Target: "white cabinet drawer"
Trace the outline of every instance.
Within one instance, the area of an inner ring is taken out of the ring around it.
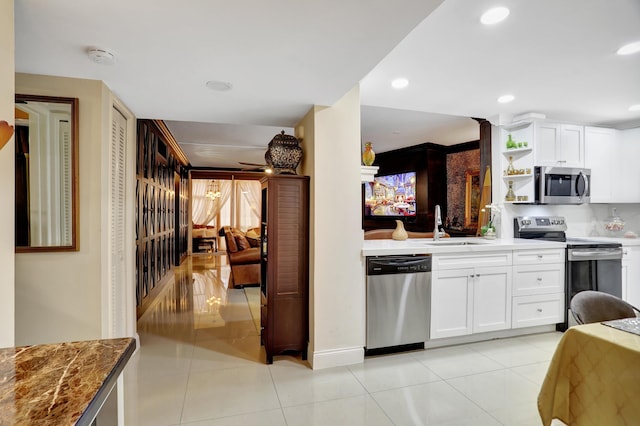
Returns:
[[[559,323],[564,320],[564,293],[525,296],[518,296],[513,298],[512,317],[512,328],[518,328]]]
[[[513,256],[513,264],[516,265],[539,264],[546,263],[564,263],[565,259],[565,249],[545,249],[541,250],[515,250]]]
[[[554,293],[563,292],[565,285],[565,267],[564,263],[558,263],[554,264],[526,265],[520,265],[514,266],[513,283],[513,292],[514,296],[520,296],[537,294]]]
[[[512,251],[507,252],[488,252],[480,254],[470,254],[469,252],[465,253],[433,255],[432,260],[432,266],[433,270],[469,268],[493,266],[510,266],[512,263]]]

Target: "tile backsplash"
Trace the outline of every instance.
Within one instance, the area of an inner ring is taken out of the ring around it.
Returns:
[[[502,209],[499,232],[501,237],[506,238],[513,237],[513,218],[517,216],[564,216],[567,223],[567,235],[571,237],[602,236],[607,236],[604,226],[605,219],[611,215],[613,206],[617,209],[617,213],[625,222],[625,231],[632,231],[640,236],[640,204],[599,204],[577,205],[518,205],[508,204]]]

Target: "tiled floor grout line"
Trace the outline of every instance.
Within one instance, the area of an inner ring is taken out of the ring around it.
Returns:
[[[327,382],[321,372],[300,373],[299,357],[293,360],[294,364],[291,369],[283,362],[284,370],[273,370],[279,366],[266,366],[270,381],[270,387],[264,375],[261,383],[269,394],[273,393],[278,403],[269,408],[264,404],[256,411],[252,411],[250,406],[240,406],[243,412],[216,417],[216,412],[201,408],[195,405],[196,400],[191,399],[194,395],[188,397],[190,385],[193,392],[208,389],[208,381],[197,383],[196,376],[201,373],[213,373],[219,371],[245,368],[237,361],[230,361],[219,356],[238,356],[224,349],[218,352],[217,347],[223,348],[231,347],[240,339],[259,338],[259,332],[255,329],[255,336],[244,329],[246,324],[238,322],[231,322],[232,328],[218,329],[216,325],[209,325],[209,317],[215,320],[216,310],[211,314],[204,310],[198,314],[177,311],[159,311],[150,322],[140,329],[149,334],[147,344],[152,343],[148,355],[164,357],[164,352],[168,350],[168,360],[172,363],[171,359],[176,356],[181,363],[179,368],[187,371],[184,393],[172,396],[175,405],[170,418],[178,418],[179,422],[175,426],[191,424],[185,423],[186,417],[192,417],[191,423],[206,424],[210,422],[222,423],[237,421],[236,417],[247,415],[254,421],[260,418],[260,413],[270,413],[274,420],[282,421],[285,425],[296,424],[312,413],[323,413],[326,407],[339,407],[343,410],[351,406],[363,408],[362,404],[366,404],[376,414],[375,418],[394,424],[404,424],[408,417],[397,409],[404,409],[402,403],[393,402],[394,394],[403,395],[402,390],[411,390],[406,395],[431,395],[434,389],[447,389],[446,393],[465,407],[469,406],[470,414],[488,422],[494,421],[498,424],[515,424],[512,420],[519,415],[509,411],[504,407],[497,408],[496,399],[485,398],[479,385],[488,384],[493,390],[506,385],[517,392],[519,388],[528,393],[521,398],[517,397],[511,399],[519,408],[521,404],[530,404],[528,394],[536,387],[540,386],[536,381],[544,363],[548,363],[553,353],[546,360],[526,362],[520,365],[518,361],[529,361],[537,358],[546,358],[546,352],[552,352],[554,337],[539,336],[540,338],[518,338],[502,339],[493,346],[479,342],[460,346],[465,349],[461,351],[451,351],[452,355],[470,356],[461,359],[480,362],[480,365],[472,366],[458,371],[458,364],[447,360],[448,356],[443,351],[444,357],[439,357],[437,353],[432,357],[423,355],[427,351],[436,351],[441,348],[432,348],[410,353],[406,359],[392,359],[396,354],[389,354],[389,365],[383,361],[379,364],[382,370],[378,370],[378,363],[371,364],[368,369],[359,370],[359,365],[339,367],[348,374],[348,380],[341,370],[335,373],[336,377]],[[236,303],[245,306],[251,315],[247,293],[243,291],[243,295],[228,296],[234,311],[243,310]],[[411,415],[418,415],[425,421],[437,418],[433,412],[420,412],[420,400],[413,398],[414,403],[406,406],[417,411]],[[254,357],[255,351],[246,349],[251,343],[249,339],[238,347],[243,351],[237,359],[255,362]],[[341,383],[349,384],[349,391],[323,393],[330,389],[326,387],[328,383],[335,383]],[[518,351],[534,351],[526,359],[517,359]],[[292,393],[292,389],[304,389],[308,382],[314,389],[304,390],[303,394]],[[185,346],[176,350],[176,354],[171,353],[173,343]],[[193,326],[192,335],[178,334],[184,330],[188,333]],[[155,366],[149,373],[161,375],[162,371],[155,372]],[[175,417],[178,412],[178,399],[181,395],[179,416]],[[466,373],[459,376],[447,377],[458,372]],[[315,390],[316,382],[321,384],[319,392]],[[527,414],[524,418],[530,423],[532,418]],[[401,374],[395,374],[396,367],[402,370]],[[434,371],[430,365],[432,361],[436,362]],[[159,366],[169,365],[165,359]],[[358,394],[349,396],[339,396],[339,394],[349,395],[353,392]],[[234,377],[234,373],[227,373],[226,377]],[[240,382],[247,386],[253,382]],[[195,420],[200,416],[208,416],[200,420]],[[242,296],[241,300],[236,300],[235,296]],[[138,380],[144,380],[144,376],[138,376]],[[211,346],[204,344],[204,342],[212,342]],[[422,369],[428,370],[429,374],[423,373]],[[191,412],[196,406],[199,411]],[[197,305],[194,298],[194,312]],[[257,361],[264,364],[264,358]],[[241,318],[232,321],[245,321]],[[208,289],[204,295],[211,294]],[[238,317],[245,316],[242,311]],[[288,399],[289,405],[283,405]],[[259,407],[253,404],[253,410]],[[523,405],[527,413],[530,410]],[[412,365],[417,362],[420,367]],[[199,333],[201,326],[205,328]],[[214,294],[220,294],[218,289]],[[249,315],[254,325],[253,317]],[[217,340],[222,345],[218,347]],[[285,361],[285,356],[279,362]],[[412,383],[418,380],[422,383]],[[190,405],[187,411],[187,401]],[[228,322],[226,315],[223,319]],[[290,416],[285,415],[289,410]],[[209,360],[214,362],[209,365]],[[264,354],[261,348],[262,358]],[[182,352],[186,357],[182,358]],[[423,390],[417,389],[423,386]],[[318,410],[318,406],[324,407]],[[176,327],[172,328],[175,322]]]
[[[275,393],[278,400],[279,407],[286,425],[288,425],[287,419],[283,405],[281,399],[280,394],[276,385],[273,375],[272,369],[267,366],[267,367],[273,388]]]

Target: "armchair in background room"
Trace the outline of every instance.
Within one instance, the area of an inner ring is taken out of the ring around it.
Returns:
[[[224,226],[222,232],[225,239],[227,256],[231,270],[229,287],[242,287],[246,285],[260,285],[260,243],[259,228],[251,228],[245,233],[235,228]]]

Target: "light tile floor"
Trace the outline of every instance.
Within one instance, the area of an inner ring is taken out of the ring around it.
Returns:
[[[176,270],[174,282],[167,286],[160,300],[138,322],[141,346],[125,370],[125,419],[127,425],[173,426],[178,425],[466,425],[541,425],[536,406],[536,397],[561,333],[551,333],[368,358],[362,364],[314,371],[298,357],[278,356],[270,366],[264,363],[265,356],[243,289],[227,289],[229,269],[223,256],[195,255]]]

